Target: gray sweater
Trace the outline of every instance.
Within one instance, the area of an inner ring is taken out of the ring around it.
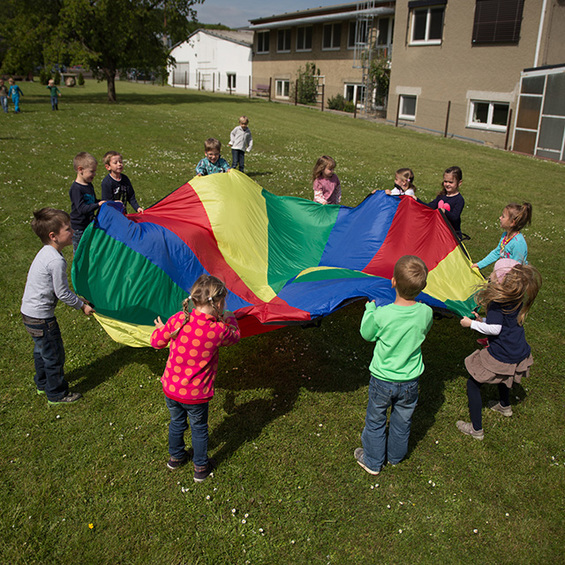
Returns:
[[[38,252],[29,270],[21,306],[21,312],[27,316],[40,319],[47,319],[53,317],[56,305],[59,300],[77,309],[83,308],[83,301],[69,289],[66,271],[67,263],[62,254],[49,244],[45,246]]]

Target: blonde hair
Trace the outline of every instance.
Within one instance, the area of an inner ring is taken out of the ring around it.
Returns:
[[[482,286],[475,296],[475,300],[477,304],[488,308],[493,301],[507,306],[502,310],[506,313],[511,313],[520,308],[517,321],[521,326],[542,285],[542,279],[538,270],[530,265],[517,264],[505,275],[502,281],[489,281]]]
[[[67,212],[59,209],[46,207],[33,212],[34,218],[31,223],[31,226],[34,232],[45,245],[50,243],[49,233],[57,233],[65,226],[71,224],[70,216]]]
[[[104,165],[109,165],[112,158],[113,157],[118,156],[123,158],[121,154],[119,152],[113,151],[109,151],[104,155],[103,160]]]
[[[414,179],[414,174],[412,170],[408,168],[401,168],[396,171],[395,175],[399,176],[403,178],[409,182],[409,188],[410,188],[415,191],[417,189],[416,188],[413,183]]]
[[[336,163],[334,159],[330,156],[322,155],[317,161],[313,170],[312,179],[313,181],[321,177],[326,167],[331,167],[329,168],[335,169]]]
[[[94,165],[97,165],[97,161],[94,156],[87,152],[80,152],[73,158],[73,165],[74,169],[78,172],[79,167],[85,169],[86,169]]]
[[[407,300],[413,300],[426,286],[427,282],[428,268],[422,259],[413,255],[404,255],[396,263],[394,269],[394,276],[396,283],[396,289],[401,297]]]
[[[205,152],[207,152],[214,149],[220,152],[221,150],[221,142],[218,140],[214,138],[208,138],[204,143]]]
[[[513,233],[520,232],[525,226],[531,224],[532,214],[532,206],[529,202],[525,202],[521,205],[516,203],[510,203],[503,209],[508,211],[510,218],[514,222],[511,231]]]
[[[242,115],[239,119],[239,124],[242,125],[248,125],[249,121],[248,117],[244,115]]]

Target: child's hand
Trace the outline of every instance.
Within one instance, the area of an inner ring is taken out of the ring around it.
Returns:
[[[88,302],[84,302],[81,308],[81,310],[85,313],[83,314],[90,316],[93,312],[94,314],[95,310]]]
[[[460,323],[462,327],[470,328],[472,321],[469,317],[465,316],[461,319]]]
[[[104,203],[108,202],[106,200],[102,200],[98,202],[100,208]]]
[[[198,173],[197,176],[199,177],[203,176],[202,173]]]
[[[157,319],[154,320],[154,322],[156,329],[161,329],[165,326],[162,321],[159,315],[157,318]]]
[[[391,195],[391,190],[389,189],[385,189],[385,194],[390,195]]]
[[[471,266],[471,268],[477,268],[477,269],[479,268],[477,263],[473,263]]]
[[[137,213],[143,213],[144,211],[145,210],[141,207],[140,207],[137,209]]]

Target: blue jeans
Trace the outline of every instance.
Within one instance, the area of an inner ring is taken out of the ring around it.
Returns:
[[[240,172],[244,172],[244,164],[245,152],[244,150],[232,149],[232,168],[237,168],[239,167]]]
[[[208,462],[207,450],[208,444],[208,411],[209,403],[195,404],[184,404],[165,396],[166,404],[169,410],[171,418],[169,428],[169,453],[172,458],[177,459],[183,459],[185,452],[184,432],[188,429],[187,417],[189,418],[192,437],[192,446],[194,451],[193,460],[194,465],[199,466],[205,466]]]
[[[369,387],[369,397],[365,425],[362,435],[362,441],[364,452],[364,462],[371,470],[379,471],[385,462],[385,455],[390,464],[397,464],[404,458],[407,452],[412,416],[418,400],[418,379],[405,382],[389,382],[371,376]],[[391,407],[389,426],[388,441],[386,435],[387,413],[388,407]]]
[[[69,387],[64,375],[65,352],[59,327],[56,318],[40,319],[32,318],[22,315],[26,329],[31,336],[34,342],[35,383],[38,390],[45,390],[48,400],[57,401],[61,399],[67,394]]]
[[[73,230],[72,242],[73,244],[73,254],[75,254],[79,243],[85,230]]]
[[[0,103],[3,110],[6,114],[8,111],[8,99],[6,96],[2,96],[1,98],[0,96]]]
[[[58,97],[56,96],[52,96],[51,98],[51,102],[52,110],[58,110]]]

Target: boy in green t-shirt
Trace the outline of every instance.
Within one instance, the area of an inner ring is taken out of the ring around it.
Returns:
[[[428,270],[425,264],[419,257],[407,255],[400,258],[395,265],[392,286],[396,292],[396,300],[391,304],[377,308],[373,300],[367,303],[360,330],[364,340],[376,342],[370,369],[369,398],[364,429],[362,435],[363,448],[355,449],[354,456],[360,466],[372,475],[378,475],[386,459],[393,465],[398,464],[407,453],[412,415],[418,401],[418,379],[424,369],[421,351],[421,345],[432,325],[433,315],[431,307],[414,300],[426,286]],[[386,435],[387,411],[391,406],[388,439]]]

